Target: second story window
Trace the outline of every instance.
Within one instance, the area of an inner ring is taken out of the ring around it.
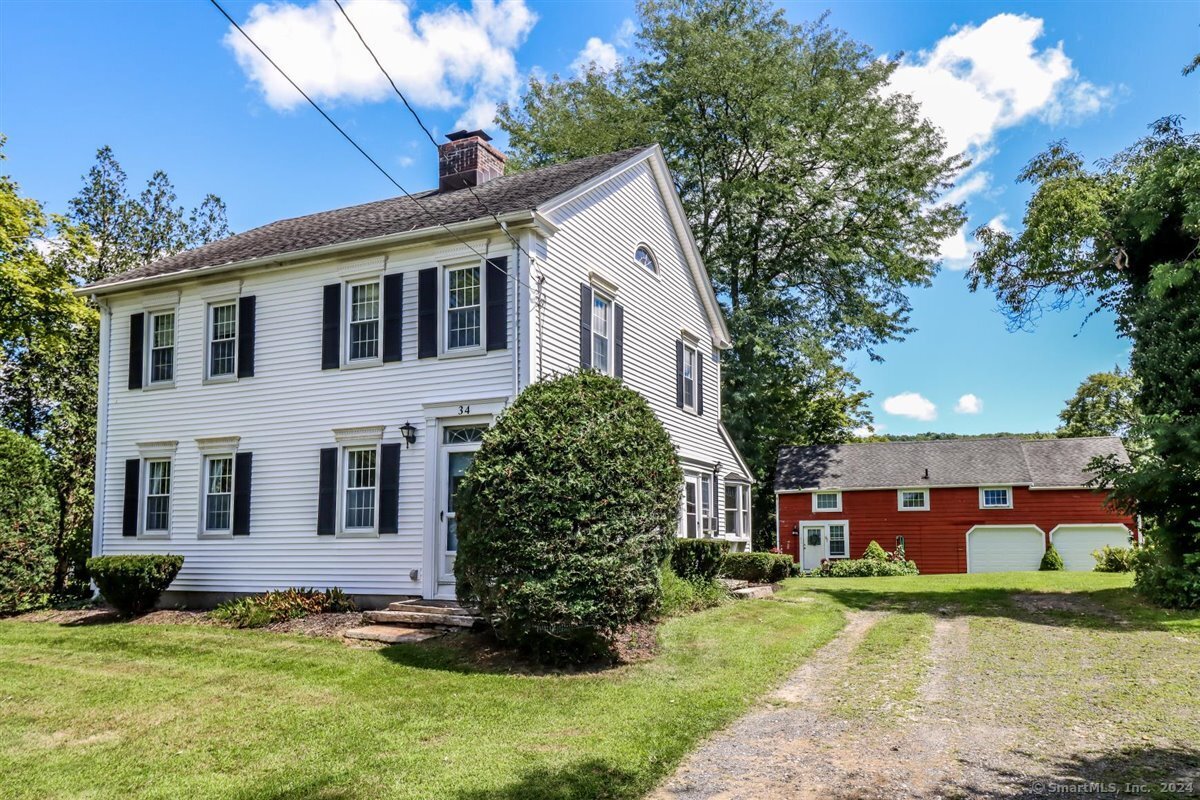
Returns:
[[[997,508],[1006,509],[1012,507],[1012,501],[1011,490],[1007,487],[988,487],[980,489],[980,507],[985,509],[990,508]]]
[[[173,311],[153,313],[150,318],[150,338],[149,370],[151,383],[168,383],[174,380],[175,315]]]
[[[834,512],[841,511],[842,507],[841,496],[841,492],[818,492],[813,495],[812,511],[817,512]]]
[[[593,296],[592,325],[592,368],[604,374],[611,374],[612,301],[595,292]]]
[[[644,245],[637,246],[634,256],[635,260],[651,273],[657,272],[657,267],[653,256],[648,247]]]
[[[898,490],[898,510],[924,511],[929,510],[929,498],[928,491],[924,489],[918,489],[914,490]]]
[[[682,379],[683,395],[683,408],[693,411],[697,410],[697,390],[698,350],[685,342],[683,349]]]
[[[209,306],[209,351],[208,374],[210,378],[232,377],[236,373],[237,303],[223,303]]]
[[[447,351],[476,348],[481,344],[481,283],[479,265],[446,269],[446,315],[445,319],[446,347]]]
[[[380,286],[378,280],[349,285],[348,302],[349,306],[347,340],[348,349],[347,361],[367,361],[379,358]]]
[[[145,511],[144,531],[151,533],[164,533],[169,530],[170,510],[170,495],[172,472],[172,462],[166,459],[146,460]]]

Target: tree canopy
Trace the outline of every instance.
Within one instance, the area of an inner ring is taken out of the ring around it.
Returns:
[[[1137,379],[1128,371],[1123,371],[1119,366],[1108,372],[1094,373],[1084,380],[1059,414],[1061,424],[1056,433],[1061,437],[1115,436],[1126,438],[1135,430],[1141,420],[1134,401],[1139,388]]]
[[[928,284],[937,269],[939,242],[962,225],[962,209],[936,200],[965,162],[946,153],[944,140],[909,97],[888,92],[888,81],[896,65],[821,21],[796,26],[762,0],[648,0],[640,5],[639,55],[610,71],[532,80],[521,101],[501,109],[498,119],[510,138],[511,162],[519,167],[546,164],[652,142],[661,144],[706,264],[730,322],[735,345],[723,363],[726,424],[760,480],[756,517],[762,530],[770,529],[774,464],[779,444],[846,440],[852,429],[869,419],[857,381],[842,361],[848,351],[871,348],[909,333],[907,289]]]

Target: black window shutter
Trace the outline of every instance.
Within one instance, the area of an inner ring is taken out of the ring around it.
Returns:
[[[403,305],[403,273],[384,275],[383,282],[383,322],[382,361],[387,362],[402,361]]]
[[[232,535],[249,535],[250,531],[251,498],[252,476],[252,452],[238,452],[235,457],[233,501],[233,512]]]
[[[381,445],[381,453],[379,475],[379,534],[392,534],[398,532],[399,490],[398,484],[401,443],[390,443]]]
[[[703,415],[704,411],[703,396],[704,398],[703,387],[704,365],[705,359],[704,354],[697,348],[696,359],[695,391],[696,393],[696,411],[698,415]]]
[[[256,296],[248,296],[239,298],[238,309],[237,375],[239,378],[254,377],[255,339],[256,323],[255,319],[256,311]]]
[[[437,330],[438,322],[438,288],[437,284],[438,270],[436,266],[420,270],[418,274],[418,358],[423,359],[438,356]]]
[[[508,292],[507,257],[500,257],[487,261],[485,284],[487,302],[486,317],[486,348],[489,351],[508,348]]]
[[[623,344],[624,322],[624,310],[622,305],[618,304],[614,304],[613,344],[614,376],[619,379],[623,379]]]
[[[128,376],[128,389],[142,389],[143,383],[144,346],[145,328],[145,313],[130,314]]]
[[[320,468],[318,498],[317,533],[321,535],[331,535],[335,533],[337,497],[337,464],[338,448],[321,448],[320,455]]]
[[[125,460],[125,477],[123,503],[122,536],[136,536],[138,527],[138,512],[140,488],[140,459],[134,458]]]
[[[321,364],[322,369],[338,369],[340,364],[341,294],[341,283],[326,285],[323,289],[322,337]]]
[[[580,287],[580,318],[579,339],[580,365],[582,369],[590,369],[592,365],[592,336],[591,325],[593,294],[590,284],[582,283]]]
[[[684,408],[684,344],[682,340],[676,339],[676,404],[678,408]]]

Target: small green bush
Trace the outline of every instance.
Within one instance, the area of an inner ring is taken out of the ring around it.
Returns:
[[[339,588],[335,587],[324,591],[302,587],[272,591],[261,594],[242,597],[227,601],[217,606],[211,614],[216,619],[240,628],[256,628],[287,620],[323,613],[343,613],[356,611],[356,607],[352,599]]]
[[[860,559],[836,559],[823,562],[821,568],[813,573],[816,577],[875,577],[917,575],[919,571],[914,561],[903,561],[887,558],[881,559],[864,557]]]
[[[1200,609],[1200,553],[1183,553],[1181,564],[1168,562],[1162,548],[1155,546],[1156,531],[1150,529],[1147,533],[1147,544],[1134,550],[1133,565],[1135,574],[1134,585],[1137,592],[1154,604],[1169,608],[1190,609]]]
[[[1047,548],[1039,566],[1039,571],[1060,571],[1064,569],[1064,563],[1060,555],[1051,543]]]
[[[1093,551],[1092,555],[1097,563],[1093,570],[1097,572],[1116,573],[1133,571],[1135,550],[1127,547],[1114,547],[1106,544],[1103,548]]]
[[[458,545],[455,569],[458,596],[462,604],[478,608],[498,638],[547,663],[582,662],[611,654],[613,637],[622,626],[654,615],[662,598],[660,567],[670,554],[677,528],[683,474],[671,438],[644,397],[616,379],[588,371],[537,382],[523,390],[488,431],[456,493]]]
[[[105,600],[116,609],[121,616],[127,617],[153,610],[162,592],[167,589],[183,566],[184,557],[180,555],[158,554],[95,556],[87,561],[87,568]]]
[[[722,561],[720,573],[724,577],[758,583],[774,583],[785,579],[791,574],[792,558],[788,555],[765,552],[740,552],[736,553],[727,553]]]
[[[724,543],[706,540],[684,539],[676,539],[669,562],[675,575],[685,580],[705,582],[713,580],[718,574],[726,548]]]
[[[872,540],[869,544],[864,553],[863,558],[879,561],[885,561],[889,560],[889,555],[877,541]]]
[[[720,605],[730,599],[729,591],[713,578],[705,581],[683,579],[675,574],[669,566],[664,566],[661,573],[661,580],[663,595],[660,610],[661,616],[672,616],[699,611]]]

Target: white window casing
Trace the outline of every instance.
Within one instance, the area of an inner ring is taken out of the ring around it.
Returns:
[[[377,279],[347,284],[344,339],[346,343],[345,362],[348,364],[380,362],[381,358],[381,316],[382,298],[381,281]]]
[[[206,355],[206,376],[208,380],[237,379],[237,356],[238,304],[235,300],[210,303],[207,308],[206,323],[207,342]]]
[[[204,460],[204,491],[202,511],[204,533],[228,534],[232,533],[233,521],[233,494],[235,461],[233,453],[205,455]]]
[[[175,376],[175,338],[176,312],[172,310],[150,312],[147,328],[146,365],[146,373],[149,385],[173,385]]]
[[[594,370],[609,375],[613,374],[614,363],[612,342],[613,338],[613,300],[593,288],[592,317],[591,323],[592,341],[592,358],[591,363]]]
[[[697,381],[699,353],[696,345],[684,339],[683,348],[683,374],[682,378],[683,388],[683,406],[687,411],[697,412]]]
[[[984,509],[1011,509],[1013,505],[1013,499],[1012,486],[995,486],[991,487],[979,487],[979,508]]]
[[[929,489],[924,488],[897,489],[897,496],[898,510],[903,511],[928,511],[930,508],[930,496]]]
[[[444,291],[442,307],[443,353],[476,352],[483,347],[484,311],[482,300],[482,267],[477,262],[465,265],[446,267],[444,271]]]
[[[833,492],[814,492],[812,495],[812,512],[817,513],[842,512],[842,494],[839,490]]]

